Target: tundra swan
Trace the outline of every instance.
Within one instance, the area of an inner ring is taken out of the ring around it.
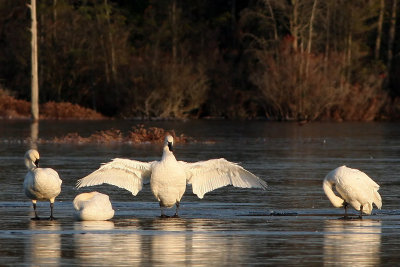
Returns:
[[[323,182],[323,190],[335,208],[344,207],[345,211],[345,219],[347,216],[347,207],[349,204],[356,210],[360,211],[359,217],[362,218],[362,213],[371,214],[373,208],[372,203],[374,203],[378,209],[381,209],[382,203],[381,197],[378,191],[380,186],[376,183],[362,171],[355,169],[349,168],[345,166],[341,166],[328,173]],[[332,189],[335,185],[336,190],[340,195],[341,197],[336,196]]]
[[[103,165],[97,170],[77,181],[77,188],[102,184],[105,183],[117,186],[126,189],[136,195],[141,190],[144,183],[150,182],[150,186],[153,194],[159,203],[161,211],[161,217],[167,217],[163,209],[176,206],[175,217],[178,217],[179,204],[188,184],[192,184],[192,190],[199,198],[203,198],[204,194],[218,188],[228,185],[244,188],[257,188],[266,189],[267,183],[237,164],[230,162],[223,158],[191,163],[181,161],[177,161],[173,153],[173,147],[174,141],[172,136],[166,135],[164,144],[162,157],[160,161],[144,162],[133,160],[117,158],[110,162]]]
[[[62,181],[56,171],[50,168],[39,168],[39,161],[40,157],[38,151],[34,149],[29,149],[25,154],[25,164],[28,169],[28,172],[25,177],[24,184],[24,190],[27,197],[31,199],[33,207],[35,214],[34,220],[40,220],[36,208],[36,204],[38,200],[49,200],[50,204],[51,211],[50,220],[54,220],[53,214],[54,202],[56,197],[60,194]]]
[[[95,191],[96,192],[82,193],[77,195],[73,201],[73,205],[75,209],[75,216],[78,220],[87,221],[99,221],[111,219],[114,215],[114,211],[112,207],[111,203],[109,199],[109,196]]]

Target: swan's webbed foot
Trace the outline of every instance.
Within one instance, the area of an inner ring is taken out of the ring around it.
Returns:
[[[162,215],[161,213],[160,218],[170,218],[170,216],[163,214]]]
[[[37,216],[36,216],[32,218],[31,219],[31,220],[36,221],[41,220],[41,218]]]
[[[171,217],[174,218],[179,218],[181,217],[177,214],[175,214]]]
[[[48,218],[49,221],[53,221],[58,219],[52,216],[51,216]]]

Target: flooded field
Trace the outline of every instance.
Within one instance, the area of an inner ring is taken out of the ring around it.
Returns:
[[[78,191],[74,187],[77,180],[98,168],[101,163],[120,157],[146,161],[159,160],[162,148],[156,144],[129,145],[125,144],[100,144],[80,145],[40,144],[41,166],[55,168],[63,180],[62,191],[55,204],[55,221],[30,221],[34,215],[31,204],[21,189],[26,170],[22,158],[29,145],[25,140],[31,135],[29,121],[0,121],[0,183],[2,190],[0,197],[0,265],[55,266],[59,265],[94,266],[179,266],[298,265],[371,266],[383,265],[392,266],[400,261],[400,177],[400,124],[389,123],[313,123],[302,126],[290,123],[202,121],[194,122],[152,122],[147,125],[171,129],[195,138],[197,143],[177,144],[175,152],[177,159],[191,162],[222,157],[240,164],[266,181],[269,187],[266,191],[226,187],[207,193],[203,199],[197,199],[189,185],[182,200],[180,218],[159,219],[160,210],[147,184],[135,198],[130,192],[108,185],[85,188]],[[343,209],[334,209],[322,191],[322,180],[329,171],[342,165],[363,170],[381,186],[380,192],[383,202],[382,210],[374,209],[371,216],[365,216],[363,220],[341,220]],[[115,212],[113,220],[102,222],[79,222],[73,220],[72,201],[77,194],[95,190],[109,195]],[[57,122],[45,121],[40,123],[39,138],[49,139],[75,131],[84,136],[98,130],[117,128],[127,132],[134,123],[125,121],[89,122]],[[49,203],[42,202],[38,204],[40,217],[49,217]]]

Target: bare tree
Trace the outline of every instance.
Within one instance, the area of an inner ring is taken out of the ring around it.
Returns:
[[[388,43],[389,43],[388,51],[387,66],[388,72],[389,74],[391,69],[393,57],[393,46],[395,38],[396,18],[397,0],[393,0],[392,9],[391,20],[390,24],[389,37]]]
[[[299,12],[299,1],[297,0],[292,0],[291,3],[293,7],[292,11],[292,15],[290,18],[290,31],[293,37],[294,37],[293,48],[296,52],[298,48],[299,30],[299,24],[298,20]]]
[[[177,5],[176,0],[173,0],[171,6],[171,18],[172,38],[172,61],[173,67],[175,67],[177,59],[177,48],[178,42],[177,23]]]
[[[309,70],[309,60],[311,52],[312,41],[313,29],[313,24],[315,16],[315,12],[317,5],[318,0],[314,0],[311,14],[309,24],[309,35],[308,39],[307,50],[308,56],[306,60],[306,76],[308,76]]]
[[[31,35],[32,33],[31,42],[31,80],[31,113],[33,121],[39,121],[39,111],[38,96],[39,92],[38,79],[38,59],[37,36],[37,30],[36,7],[36,0],[31,0],[31,5],[27,4],[31,11]]]
[[[110,45],[111,69],[112,76],[114,83],[117,79],[116,74],[117,76],[116,63],[115,54],[114,41],[111,27],[110,16],[110,7],[107,0],[104,0],[104,6],[106,19],[108,30],[108,40]]]
[[[382,34],[383,21],[385,8],[385,2],[384,0],[380,0],[380,6],[378,24],[377,29],[377,33],[375,49],[375,60],[377,60],[379,59],[380,49]]]

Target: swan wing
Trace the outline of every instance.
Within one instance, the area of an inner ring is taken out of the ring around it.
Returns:
[[[371,179],[368,175],[361,171],[357,169],[350,169],[350,171],[349,171],[354,178],[360,183],[364,183],[374,190],[378,190],[380,187],[376,182]]]
[[[99,169],[95,171],[83,178],[78,181],[76,187],[79,188],[88,186],[99,185],[105,183],[113,185],[118,187],[123,188],[129,191],[134,195],[136,195],[142,189],[143,183],[148,183],[150,179],[151,173],[151,166],[153,162],[142,162],[133,160],[117,158],[111,161],[111,162],[103,164]]]
[[[380,194],[378,193],[379,185],[374,181],[365,173],[357,169],[353,169],[345,167],[338,172],[336,176],[336,187],[340,193],[346,200],[349,203],[357,210],[359,210],[361,205],[363,205],[363,213],[370,214],[372,210],[372,202],[380,209],[382,205],[382,200]]]
[[[227,185],[232,185],[236,187],[247,188],[261,188],[265,190],[267,186],[267,183],[237,164],[228,161],[225,159],[222,158],[218,159],[214,159],[193,163],[189,163],[181,161],[180,162],[184,167],[187,178],[187,183],[192,185],[193,193],[197,195],[199,198],[203,198],[205,193]]]
[[[378,208],[379,209],[381,209],[382,205],[382,200],[380,195],[378,192],[380,186],[366,174],[364,172],[357,170],[358,172],[358,174],[361,180],[369,186],[364,190],[368,190],[368,191],[370,195],[370,202],[374,203]],[[371,205],[371,209],[372,211],[372,207]]]

